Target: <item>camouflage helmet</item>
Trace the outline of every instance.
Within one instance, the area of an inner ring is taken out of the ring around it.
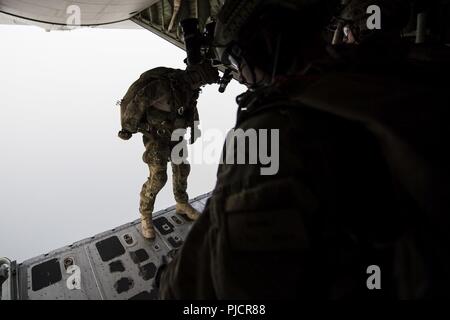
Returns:
[[[357,42],[361,43],[366,41],[374,35],[383,33],[396,32],[400,33],[401,29],[407,24],[410,14],[410,1],[406,0],[348,0],[346,2],[337,18],[341,23],[352,31],[352,34]],[[371,6],[376,6],[380,9],[381,29],[372,29],[368,27],[368,19],[374,13],[367,9]]]
[[[314,26],[323,26],[330,17],[329,8],[336,5],[337,1],[311,0],[226,0],[217,17],[213,46],[215,51],[216,59],[226,65],[236,65],[234,60],[242,54],[242,44],[245,44],[247,39],[242,35],[242,31],[247,31],[252,25],[254,30],[254,34],[259,33],[255,24],[250,23],[258,14],[269,8],[283,9],[287,12],[304,12],[303,16],[307,18],[310,30],[314,30]],[[295,21],[299,25],[303,22]]]

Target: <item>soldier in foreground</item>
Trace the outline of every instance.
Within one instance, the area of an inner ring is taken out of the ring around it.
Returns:
[[[227,0],[219,15],[215,38],[219,58],[226,65],[232,65],[250,90],[237,98],[239,107],[236,129],[279,129],[280,170],[275,176],[260,175],[261,165],[240,165],[224,163],[219,167],[216,187],[202,215],[194,225],[183,246],[169,265],[160,272],[160,296],[164,299],[222,299],[325,298],[329,299],[362,298],[424,298],[448,296],[449,272],[449,185],[448,158],[438,137],[448,136],[449,109],[445,107],[450,99],[444,83],[429,70],[409,65],[404,47],[398,43],[400,27],[375,31],[371,41],[359,37],[353,63],[337,61],[331,58],[320,36],[329,18],[325,5],[328,1],[253,1]],[[384,47],[384,39],[394,40],[395,46]],[[377,61],[377,52],[383,58]]]
[[[122,130],[118,133],[121,139],[128,140],[138,131],[143,133],[143,141],[146,149],[143,156],[143,160],[149,167],[149,177],[143,186],[140,195],[141,228],[143,236],[148,239],[153,239],[155,235],[152,219],[152,215],[156,197],[167,181],[167,162],[171,161],[172,148],[179,143],[185,143],[182,138],[176,141],[172,141],[173,130],[191,127],[191,144],[199,137],[198,123],[199,119],[196,105],[201,86],[218,82],[218,71],[207,64],[190,66],[183,70],[160,67],[145,72],[130,88],[121,102],[121,118]],[[180,163],[172,163],[173,181],[173,190],[176,202],[176,213],[185,215],[192,220],[196,220],[200,214],[188,203],[187,181],[190,170],[190,166],[186,159],[187,155],[180,155],[184,160]]]

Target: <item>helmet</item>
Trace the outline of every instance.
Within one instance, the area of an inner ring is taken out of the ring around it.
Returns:
[[[407,24],[410,14],[410,1],[406,0],[349,0],[337,18],[341,23],[352,31],[352,34],[357,42],[361,43],[366,41],[374,35],[383,33],[396,32],[400,34],[401,29]],[[371,14],[366,11],[372,5],[377,5],[380,9],[382,26],[381,30],[373,29],[368,29],[367,22]]]
[[[331,17],[329,8],[336,1],[311,0],[227,0],[217,16],[216,26],[213,45],[217,60],[223,64],[238,70],[240,63],[243,59],[256,65],[266,67],[269,74],[274,67],[288,60],[281,58],[274,64],[274,59],[281,50],[285,55],[291,51],[293,57],[297,54],[294,49],[298,49],[317,31],[324,27]],[[282,49],[277,43],[279,36],[283,38]],[[296,38],[300,41],[291,41]]]

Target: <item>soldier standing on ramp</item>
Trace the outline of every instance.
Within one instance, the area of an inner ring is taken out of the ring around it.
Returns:
[[[191,144],[199,137],[198,122],[197,101],[201,87],[219,81],[218,70],[209,65],[199,65],[197,66],[190,66],[183,70],[161,67],[149,70],[140,76],[132,85],[121,102],[121,121],[122,129],[119,133],[119,137],[124,140],[128,140],[138,131],[143,133],[143,141],[146,149],[143,155],[144,162],[148,164],[150,173],[148,180],[144,183],[140,196],[141,227],[143,236],[148,239],[153,239],[155,235],[152,219],[153,210],[156,197],[167,181],[167,162],[172,161],[173,183],[173,190],[176,202],[176,213],[185,215],[192,220],[198,219],[199,213],[188,203],[187,184],[187,179],[190,172],[190,166],[185,159],[188,155],[183,155],[184,161],[180,164],[173,163],[171,156],[172,148],[179,143],[183,143],[183,138],[177,141],[172,141],[172,132],[177,129],[191,128]]]

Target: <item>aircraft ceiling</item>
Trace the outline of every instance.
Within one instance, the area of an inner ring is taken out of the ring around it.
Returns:
[[[89,26],[107,24],[122,21],[128,19],[159,1],[157,0],[86,0],[76,1],[54,0],[0,0],[0,12],[37,22],[42,22],[57,25],[66,25],[72,11],[67,12],[69,7],[73,5],[79,6],[81,14],[81,25]]]

